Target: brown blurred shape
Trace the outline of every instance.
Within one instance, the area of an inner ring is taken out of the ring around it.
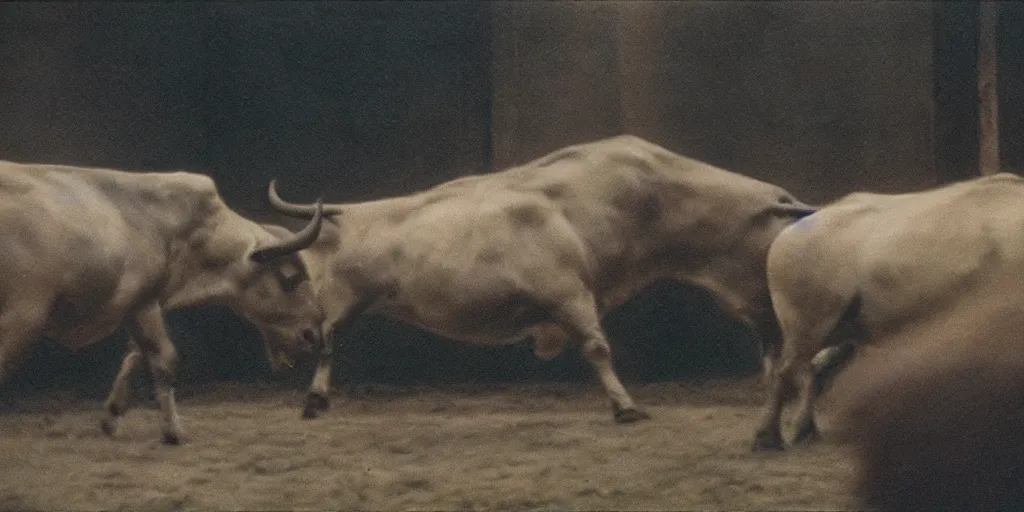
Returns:
[[[844,438],[852,444],[858,469],[853,491],[863,506],[886,510],[1024,510],[1024,353],[1022,292],[1016,279],[1003,280],[994,279],[992,285],[962,298],[956,305],[876,344],[873,351],[864,351],[836,381],[832,398],[838,406],[838,424]]]

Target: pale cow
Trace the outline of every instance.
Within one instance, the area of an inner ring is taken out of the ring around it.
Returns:
[[[178,356],[165,328],[163,313],[174,308],[204,304],[224,304],[259,327],[274,366],[320,344],[322,313],[311,286],[306,265],[297,252],[316,240],[322,224],[320,205],[312,208],[312,221],[295,235],[279,227],[265,227],[241,217],[225,204],[210,178],[192,173],[127,173],[113,170],[0,162],[0,309],[0,382],[9,375],[16,363],[41,336],[75,349],[96,342],[125,324],[131,336],[130,348],[105,406],[104,431],[113,434],[118,417],[125,412],[131,376],[145,355],[154,376],[157,399],[163,412],[164,442],[178,444],[182,433],[174,398],[173,382]]]
[[[763,266],[769,244],[780,231],[796,219],[813,211],[782,188],[681,156],[636,137],[622,136],[561,149],[527,164],[501,172],[460,178],[412,195],[362,203],[325,205],[326,224],[319,239],[309,250],[311,260],[323,262],[314,278],[325,309],[325,335],[336,333],[360,313],[378,314],[407,322],[446,337],[471,343],[507,344],[532,336],[538,357],[557,356],[567,342],[578,343],[609,396],[617,422],[630,422],[648,417],[634,402],[614,372],[601,317],[656,280],[676,280],[709,289],[725,310],[758,329],[767,339],[777,335]],[[314,417],[328,405],[332,344],[325,343],[310,389],[304,417]],[[314,214],[314,207],[281,201],[271,182],[270,199],[279,211],[304,218]]]
[[[770,354],[768,394],[764,413],[755,433],[754,450],[782,450],[780,423],[785,387],[794,379],[800,394],[794,442],[812,441],[819,436],[813,413],[816,390],[815,373],[818,368],[835,364],[832,360],[848,356],[855,345],[897,331],[909,323],[931,314],[971,289],[993,271],[1024,270],[1024,178],[1004,173],[914,193],[891,195],[856,193],[845,197],[790,226],[772,244],[767,260],[768,280],[783,339],[780,351]]]

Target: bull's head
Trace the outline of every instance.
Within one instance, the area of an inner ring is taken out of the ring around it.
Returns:
[[[322,203],[318,201],[308,224],[300,231],[292,233],[280,226],[262,225],[263,234],[266,241],[253,250],[242,264],[245,270],[241,279],[237,280],[236,309],[260,330],[272,369],[277,372],[284,366],[292,366],[296,358],[310,352],[322,343],[321,325],[323,316],[310,279],[306,257],[300,252],[316,241],[322,225]]]

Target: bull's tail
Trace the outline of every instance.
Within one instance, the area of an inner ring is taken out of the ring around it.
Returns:
[[[819,208],[808,205],[802,204],[784,204],[780,205],[774,205],[768,210],[772,213],[782,216],[789,216],[798,219],[811,215],[817,212]]]

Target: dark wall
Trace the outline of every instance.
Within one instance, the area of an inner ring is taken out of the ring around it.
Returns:
[[[934,171],[934,6],[919,2],[634,2],[241,2],[219,3],[0,3],[0,158],[143,169],[187,168],[213,175],[229,203],[245,212],[262,213],[266,182],[279,177],[282,195],[299,201],[321,195],[333,201],[352,201],[410,192],[457,176],[514,165],[565,145],[630,131],[673,150],[785,186],[807,201],[824,201],[856,189],[895,191],[918,189],[942,180]],[[627,380],[669,379],[697,375],[751,372],[758,364],[751,332],[723,317],[707,295],[666,284],[629,303],[607,319],[619,367]],[[526,343],[509,348],[466,347],[381,319],[361,320],[339,355],[338,375],[347,380],[426,381],[500,379],[579,379],[589,375],[577,354],[569,352],[551,363],[534,360]],[[183,382],[266,376],[262,348],[251,327],[224,311],[200,309],[171,314],[170,325],[183,354]],[[46,344],[28,361],[14,386],[65,385],[73,380],[97,395],[110,384],[122,345],[114,339],[75,355]],[[1003,74],[1000,95],[1023,89],[1013,76]],[[1020,132],[1019,122],[1004,117],[1003,127]],[[1012,143],[1002,145],[1010,159],[1021,152]],[[1004,37],[1014,37],[1016,25],[1003,22]],[[1000,104],[1005,117],[1021,103]]]
[[[1024,2],[1000,2],[999,7],[999,19],[997,36],[998,70],[997,78],[999,101],[1000,159],[1004,168],[1024,175]]]
[[[900,191],[928,187],[936,182],[932,164],[932,125],[933,108],[931,4],[920,2],[687,2],[616,2],[580,4],[542,2],[497,4],[495,22],[495,98],[493,127],[496,163],[508,165],[569,144],[625,130],[647,138],[678,152],[785,186],[807,201],[825,201],[857,189]]]
[[[226,191],[241,203],[261,198],[271,177],[282,177],[281,193],[304,199],[323,193],[337,202],[411,192],[486,167],[489,156],[487,119],[490,106],[488,79],[489,18],[485,4],[358,2],[304,3],[247,2],[216,5],[207,9],[207,117],[210,166]]]
[[[103,165],[136,169],[166,169],[180,166],[205,168],[207,160],[203,61],[204,23],[199,4],[179,3],[159,6],[122,3],[4,3],[0,7],[0,157],[13,160]]]

